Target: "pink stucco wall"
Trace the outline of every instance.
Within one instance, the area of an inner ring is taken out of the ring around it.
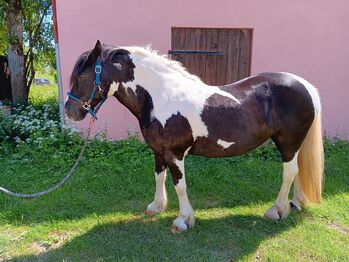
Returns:
[[[240,27],[254,28],[252,64],[252,74],[268,71],[286,71],[296,73],[316,85],[320,91],[323,105],[323,121],[327,135],[349,139],[349,47],[349,5],[348,0],[237,0],[217,0],[213,1],[197,0],[178,0],[174,1],[154,0],[136,0],[132,1],[122,0],[105,0],[101,1],[89,0],[77,1],[57,1],[58,24],[64,91],[68,90],[68,77],[79,54],[93,47],[97,38],[106,43],[117,45],[139,45],[150,44],[165,54],[170,48],[170,26],[225,27],[233,28]],[[108,124],[108,135],[113,138],[127,137],[128,130],[134,130],[137,126],[135,119],[115,99],[110,99],[101,110],[98,125],[101,130]]]

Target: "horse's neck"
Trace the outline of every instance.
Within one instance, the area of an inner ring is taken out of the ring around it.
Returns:
[[[140,110],[141,106],[138,100],[138,98],[135,92],[121,84],[120,83],[117,91],[114,95],[119,101],[121,103],[130,110],[133,115],[137,118],[138,118],[140,114]]]
[[[141,87],[132,88],[128,87],[127,83],[125,84],[120,84],[118,90],[115,94],[115,96],[119,101],[121,103],[137,118],[140,124],[141,128],[146,128],[150,122],[151,114],[152,106],[151,108],[152,103],[151,98],[149,94],[146,90]]]

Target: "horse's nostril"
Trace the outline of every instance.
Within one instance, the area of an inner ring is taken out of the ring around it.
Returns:
[[[70,119],[74,119],[76,117],[77,113],[74,109],[73,111],[70,106],[66,104],[64,110],[66,116]]]
[[[67,108],[65,105],[64,111],[65,115],[68,116],[69,119],[71,115],[71,111],[67,109]]]

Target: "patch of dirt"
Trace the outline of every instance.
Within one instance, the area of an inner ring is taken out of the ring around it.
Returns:
[[[258,260],[262,259],[262,257],[259,251],[260,250],[257,250],[255,255],[255,259]]]
[[[208,199],[207,197],[207,203],[206,201],[208,208],[212,208],[220,206],[221,201],[217,199],[209,197]]]
[[[349,229],[337,223],[333,222],[329,224],[328,225],[329,228],[338,232],[342,234],[347,235],[349,233]]]
[[[45,244],[35,241],[36,242],[34,242],[30,245],[30,249],[36,252],[35,253],[36,255],[41,254],[45,252],[49,249],[49,245]]]
[[[38,256],[38,254],[42,254],[48,251],[48,250],[55,249],[62,247],[65,241],[69,236],[67,233],[57,231],[53,231],[48,235],[48,239],[45,241],[38,242],[38,241],[33,242],[30,246],[30,250],[31,248]]]

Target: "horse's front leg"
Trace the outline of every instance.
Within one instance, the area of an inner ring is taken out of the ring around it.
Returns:
[[[148,215],[154,215],[160,213],[165,210],[167,203],[167,197],[165,184],[166,178],[166,170],[167,166],[162,156],[155,152],[154,151],[155,161],[155,173],[156,187],[155,196],[153,202],[149,204],[145,212]]]
[[[172,175],[173,181],[178,198],[179,202],[179,215],[173,222],[170,230],[174,233],[179,233],[185,230],[189,227],[193,227],[195,223],[195,218],[193,214],[193,210],[188,198],[186,190],[186,185],[184,165],[184,157],[180,160],[175,157],[171,158],[166,161],[170,169]]]

